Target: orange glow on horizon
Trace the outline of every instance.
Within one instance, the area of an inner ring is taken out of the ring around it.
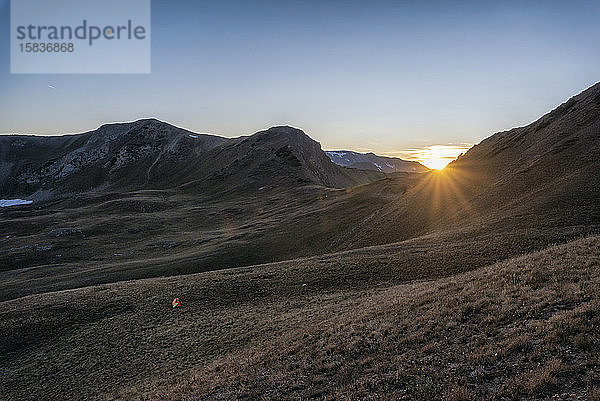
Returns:
[[[452,160],[448,159],[419,159],[421,160],[416,160],[425,166],[431,169],[436,170],[441,170],[445,168]]]
[[[460,155],[468,150],[472,146],[460,144],[462,145],[433,145],[421,148],[416,148],[410,149],[404,152],[398,152],[397,157],[400,157],[406,160],[416,161],[431,169],[438,170],[444,169],[448,164],[454,160]]]

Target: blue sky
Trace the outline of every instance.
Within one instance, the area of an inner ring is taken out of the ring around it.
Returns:
[[[9,49],[10,1],[0,0],[2,31],[0,39],[0,132],[53,134],[89,130],[107,122],[155,117],[195,131],[230,136],[248,134],[273,125],[286,124],[301,127],[327,149],[371,150],[384,154],[401,154],[408,149],[434,145],[475,143],[495,132],[528,123],[600,79],[600,2],[548,1],[457,2],[441,1],[213,1],[152,1],[152,56],[151,75],[11,75]]]

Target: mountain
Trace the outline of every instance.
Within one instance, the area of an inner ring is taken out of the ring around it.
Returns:
[[[228,138],[195,134],[153,119],[108,126],[83,134],[58,137],[0,136],[1,198],[34,200],[34,204],[1,208],[0,232],[10,237],[0,244],[0,270],[15,271],[36,266],[54,266],[50,277],[42,268],[2,288],[7,295],[56,288],[72,288],[82,284],[187,273],[257,264],[403,241],[440,232],[454,232],[476,236],[499,232],[512,233],[535,229],[543,238],[536,245],[558,236],[560,241],[595,232],[600,225],[600,144],[600,84],[597,84],[528,126],[498,133],[478,144],[442,171],[386,174],[343,167],[331,162],[318,144],[300,130],[290,127],[274,127],[246,137]],[[63,228],[80,229],[84,235],[49,239],[46,233]],[[72,194],[42,204],[29,195],[47,192]],[[97,260],[94,273],[83,267],[90,259]],[[36,286],[31,286],[31,274],[36,275]],[[525,239],[526,250],[534,249]]]
[[[438,231],[457,230],[512,230],[532,227],[548,229],[558,227],[597,227],[600,223],[600,101],[600,82],[558,107],[529,125],[494,134],[473,147],[443,170],[427,173],[403,194],[380,207],[370,220],[339,241],[339,250],[399,241]],[[380,183],[372,183],[370,191],[378,192]]]
[[[600,225],[600,123],[600,84],[595,85],[528,126],[499,133],[481,142],[442,171],[386,174],[377,171],[346,168],[332,163],[317,143],[300,130],[290,127],[274,127],[249,136],[230,138],[195,134],[156,120],[107,125],[85,134],[58,137],[0,136],[1,192],[3,199],[34,199],[34,204],[3,208],[0,230],[10,236],[0,249],[0,266],[8,270],[60,264],[49,283],[40,278],[38,291],[60,281],[63,288],[75,287],[83,276],[88,283],[187,273],[270,262],[403,241],[439,232],[462,232],[473,236],[532,229],[539,230],[546,239],[560,234],[561,241],[595,231]],[[45,233],[64,228],[81,229],[86,236],[49,239]],[[43,205],[29,195],[46,192],[74,194]],[[99,260],[94,275],[85,273],[79,264],[90,259]],[[14,290],[33,291],[26,278]],[[70,281],[57,279],[63,270]],[[25,213],[36,207],[39,213]],[[52,252],[39,251],[51,246]]]
[[[201,135],[155,120],[142,120],[130,123],[106,125],[87,133],[57,137],[11,136],[0,137],[0,197],[12,206],[3,208],[0,223],[0,274],[35,266],[53,266],[50,270],[37,270],[39,287],[23,276],[9,288],[0,283],[0,298],[63,286],[72,288],[87,283],[119,281],[126,277],[137,278],[187,273],[269,262],[321,253],[333,248],[332,237],[354,225],[356,219],[364,219],[380,202],[377,195],[361,191],[360,184],[386,179],[383,173],[344,168],[331,162],[318,144],[299,129],[283,126],[236,138]],[[408,182],[406,177],[399,177],[392,191],[403,191]]]
[[[516,224],[532,224],[527,220],[536,219],[541,220],[538,224],[588,224],[600,220],[600,129],[600,82],[564,103],[528,126],[513,129],[495,134],[484,140],[448,166],[449,177],[455,181],[466,200],[481,213],[491,209],[499,209],[504,219],[509,219]],[[466,215],[463,211],[457,213],[456,218],[463,219]]]
[[[264,186],[310,184],[339,188],[360,184],[383,178],[382,174],[345,169],[331,163],[318,144],[299,129],[288,127],[274,127],[247,137],[229,138],[194,133],[154,119],[148,119],[135,122],[103,125],[96,130],[76,135],[54,136],[0,136],[0,193],[4,196],[28,196],[37,192],[74,193],[90,190],[128,190],[146,188],[170,188],[182,185],[203,190],[255,189]]]
[[[398,158],[379,156],[373,153],[357,153],[357,152],[341,150],[342,151],[324,151],[333,163],[345,167],[363,170],[372,170],[386,173],[407,172],[425,172],[430,170],[418,162],[410,161],[406,161]]]
[[[366,183],[384,178],[385,174],[343,168],[332,163],[323,152],[319,143],[313,140],[301,130],[286,126],[281,126],[268,129],[247,137],[235,138],[203,154],[193,172],[187,175],[190,180],[184,187],[219,188],[226,190],[231,188],[246,189],[253,189],[283,185],[297,186],[302,185],[318,185],[333,188],[344,188]]]
[[[7,195],[14,194],[28,195],[41,190],[60,192],[78,192],[98,188],[130,188],[161,184],[164,185],[179,182],[179,174],[186,170],[202,154],[217,146],[227,143],[229,139],[207,135],[198,135],[186,130],[152,119],[127,123],[107,124],[93,131],[75,135],[55,136],[0,136],[0,192]]]

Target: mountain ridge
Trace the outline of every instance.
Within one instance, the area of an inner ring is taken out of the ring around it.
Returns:
[[[332,163],[322,151],[320,145],[301,130],[286,126],[273,127],[249,136],[230,138],[192,132],[155,119],[143,119],[132,122],[105,124],[92,131],[62,136],[0,135],[0,190],[3,194],[26,196],[41,190],[57,192],[78,192],[95,189],[126,189],[183,186],[208,190],[218,181],[221,191],[238,187],[292,184],[313,184],[339,188],[370,182],[385,177],[374,173],[344,169]]]
[[[377,171],[385,173],[424,172],[431,170],[417,161],[409,161],[398,158],[377,155],[371,152],[367,153],[362,153],[345,150],[331,150],[325,152],[332,162],[341,166],[346,167],[367,170]]]
[[[441,230],[481,227],[495,227],[499,229],[507,227],[575,227],[598,226],[600,222],[600,157],[600,82],[568,100],[529,125],[493,134],[474,146],[444,169],[426,174],[417,184],[407,189],[404,195],[382,208],[358,234],[346,237],[344,247],[359,247],[403,240]]]

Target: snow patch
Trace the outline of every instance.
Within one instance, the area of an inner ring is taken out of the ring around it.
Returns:
[[[383,171],[382,167],[378,164],[374,162],[373,163],[377,168],[381,173]]]
[[[389,163],[385,162],[386,166],[393,169],[395,168],[395,165],[393,165]]]
[[[0,199],[0,207],[7,207],[21,205],[25,205],[33,203],[34,202],[30,200],[14,199],[4,200],[6,199]]]
[[[191,138],[196,139],[198,139],[198,136],[196,135],[189,134],[188,136]]]

